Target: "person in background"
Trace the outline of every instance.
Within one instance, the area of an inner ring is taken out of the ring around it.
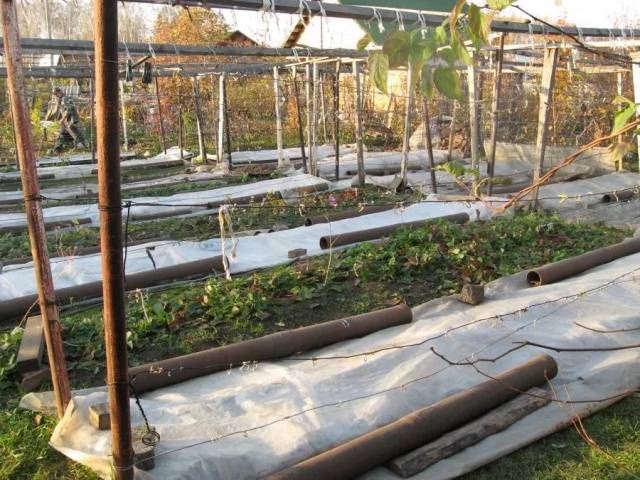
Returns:
[[[61,153],[67,144],[72,144],[77,149],[85,149],[85,140],[80,128],[80,119],[76,108],[72,100],[64,94],[61,88],[57,87],[53,91],[53,97],[49,103],[49,107],[44,121],[58,121],[60,124],[60,131],[55,144],[51,152],[57,154]]]

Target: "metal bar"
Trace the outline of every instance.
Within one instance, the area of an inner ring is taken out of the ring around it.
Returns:
[[[117,42],[118,30],[117,0],[94,0],[94,32],[96,47],[95,63],[96,67],[96,88],[98,173],[100,225],[101,264],[103,280],[103,315],[107,369],[107,383],[109,398],[112,439],[112,452],[115,478],[119,480],[131,480],[133,476],[133,455],[129,403],[127,344],[127,320],[125,308],[124,285],[122,214],[119,135]]]
[[[437,181],[436,179],[432,140],[430,125],[430,116],[428,98],[424,95],[422,99],[423,118],[423,122],[425,145],[427,152],[428,166],[433,193],[437,193]]]
[[[126,109],[124,91],[124,87],[123,80],[119,82],[121,97],[121,116],[123,132],[123,142],[124,142],[123,146],[125,151],[129,151],[128,133],[127,124]],[[96,68],[96,77],[98,72]]]
[[[317,175],[317,141],[318,119],[318,64],[313,64],[312,68],[313,74],[312,97],[312,111],[311,134],[311,144],[310,149],[312,153],[311,170],[311,175]]]
[[[184,149],[183,138],[183,118],[182,101],[182,97],[181,90],[178,84],[178,144],[180,152],[180,159],[183,160],[184,158],[184,152],[183,147]]]
[[[273,81],[275,101],[276,138],[277,148],[277,169],[284,169],[283,142],[283,131],[280,107],[281,97],[279,81],[278,67],[273,67]]]
[[[200,157],[203,163],[207,163],[207,157],[206,146],[204,136],[204,129],[203,120],[200,103],[200,96],[199,83],[197,77],[194,76],[192,80],[192,84],[194,99],[194,106],[196,118],[197,130],[198,141],[200,154]]]
[[[230,125],[228,112],[229,112],[228,104],[227,83],[226,76],[222,83],[224,83],[223,94],[224,123],[225,128],[224,129],[226,138],[227,148],[227,152],[228,166],[230,172],[233,168],[232,159],[231,138],[230,131]]]
[[[320,99],[320,125],[322,128],[322,140],[325,145],[327,142],[326,113],[326,99],[325,95],[324,86],[326,75],[319,71],[320,75],[319,91]]]
[[[218,120],[217,153],[217,160],[218,166],[222,167],[224,160],[224,140],[225,122],[225,114],[224,116],[225,109],[224,102],[226,85],[224,72],[219,77],[218,113]]]
[[[90,122],[91,144],[91,163],[94,164],[96,163],[96,152],[95,129],[95,101],[94,80],[90,78],[89,82],[90,86],[91,104],[91,117]]]
[[[302,115],[300,107],[299,92],[299,88],[298,84],[296,67],[294,65],[291,70],[292,74],[295,102],[297,117],[298,130],[301,154],[303,168],[303,172],[306,173],[308,172],[306,155],[305,152],[305,144],[303,127],[302,120]]]
[[[160,96],[159,90],[158,77],[154,77],[155,83],[155,91],[157,103],[158,112],[159,130],[160,128],[161,142],[162,148],[165,154],[167,153],[165,138],[164,128]]]
[[[307,64],[305,68],[305,95],[306,117],[306,130],[309,162],[307,172],[310,173],[313,171],[313,160],[314,154],[312,144],[312,135],[311,130],[313,106],[311,100],[311,65]]]
[[[407,72],[407,95],[406,99],[404,125],[402,154],[400,174],[401,178],[401,188],[405,188],[407,183],[407,178],[409,163],[409,157],[411,120],[411,116],[413,104],[414,80],[413,75],[414,75],[412,62],[409,62]]]
[[[493,180],[495,173],[495,161],[497,137],[498,125],[498,113],[499,99],[501,95],[501,79],[503,59],[505,35],[501,33],[499,40],[499,47],[497,54],[494,78],[491,115],[491,124],[490,149],[488,163],[488,174],[489,178],[487,188],[488,195],[492,195],[493,189]]]
[[[21,179],[36,283],[38,294],[38,300],[46,342],[57,413],[60,418],[63,416],[71,396],[65,361],[58,311],[48,253],[40,192],[29,112],[24,94],[24,77],[22,71],[22,57],[15,0],[1,0],[1,12],[6,66],[8,73],[8,86]]]
[[[353,65],[354,76],[356,91],[355,100],[356,104],[355,108],[356,136],[357,160],[358,178],[358,183],[360,188],[364,188],[365,184],[364,152],[363,137],[362,110],[362,100],[361,73],[361,63],[353,61]]]
[[[339,59],[336,63],[336,70],[334,80],[334,129],[335,151],[335,172],[336,180],[340,179],[339,173],[340,153],[340,72],[341,62]]]

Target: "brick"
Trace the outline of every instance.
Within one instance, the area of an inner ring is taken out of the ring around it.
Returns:
[[[89,419],[92,426],[100,430],[110,430],[110,422],[109,403],[101,403],[99,404],[91,405],[89,408]]]
[[[307,251],[308,250],[300,248],[302,249],[294,249],[289,251],[288,253],[288,257],[291,258],[296,258],[301,257],[307,254]]]
[[[483,285],[465,284],[462,289],[458,297],[461,302],[466,303],[472,305],[476,305],[480,303],[484,300],[485,294]]]
[[[28,318],[26,322],[24,333],[22,339],[17,355],[17,369],[20,373],[24,373],[41,370],[42,366],[42,360],[44,352],[44,334],[41,316],[37,315]]]

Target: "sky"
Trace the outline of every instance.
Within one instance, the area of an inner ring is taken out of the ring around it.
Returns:
[[[618,26],[627,28],[636,25],[640,28],[640,0],[519,0],[518,4],[535,15],[553,20],[564,19],[569,23],[584,27],[601,27],[606,28]],[[266,15],[256,12],[220,10],[230,27],[239,29],[251,36],[256,40],[272,46],[280,46],[299,18],[294,15]],[[327,19],[323,21],[316,19],[308,29],[300,43],[314,47],[337,48],[355,48],[356,43],[363,33],[354,21],[339,19]],[[514,16],[521,16],[520,12],[510,9],[504,13]],[[324,0],[329,3],[336,3],[336,0]],[[428,6],[428,0],[424,3]]]

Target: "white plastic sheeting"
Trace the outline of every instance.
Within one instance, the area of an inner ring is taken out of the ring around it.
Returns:
[[[233,165],[277,162],[278,158],[278,149],[271,150],[243,151],[234,151],[231,155]],[[333,145],[325,144],[316,147],[316,158],[321,159],[326,158],[335,154],[335,148]],[[302,158],[300,147],[291,147],[289,148],[283,148],[283,158],[291,160],[297,160]],[[351,144],[340,145],[340,153],[350,154],[355,152],[355,146]],[[309,151],[308,146],[305,146],[305,154],[309,159]]]
[[[129,211],[133,217],[174,212],[182,212],[191,205],[202,205],[208,202],[231,201],[235,199],[281,191],[292,190],[303,187],[319,187],[329,184],[326,181],[310,175],[302,174],[296,174],[287,177],[272,179],[246,184],[226,187],[209,190],[186,192],[163,197],[139,197],[130,200],[135,203],[147,203],[155,205],[133,205]],[[92,224],[97,225],[99,220],[98,204],[87,204],[85,205],[72,205],[44,208],[43,213],[45,220],[55,220],[90,219]],[[24,213],[8,213],[0,215],[0,230],[3,227],[26,226],[26,217]],[[196,206],[194,210],[200,208]],[[171,205],[165,206],[159,204]]]
[[[302,227],[249,237],[238,238],[236,258],[230,258],[230,272],[237,273],[289,262],[288,252],[293,249],[305,248],[309,256],[327,253],[319,247],[319,238],[325,235],[345,233],[382,226],[433,218],[466,211],[472,220],[491,218],[491,214],[486,204],[453,202],[449,203],[419,203],[404,208],[308,227]],[[128,274],[154,270],[154,261],[157,268],[213,257],[221,254],[221,241],[217,238],[201,242],[157,242],[130,247],[127,256],[126,270]],[[50,259],[55,288],[63,288],[101,280],[100,254],[75,257],[62,257]],[[6,266],[0,274],[0,310],[4,301],[36,293],[32,263]],[[227,254],[232,251],[229,239],[224,247]]]
[[[90,163],[92,162],[92,153],[80,153],[67,156],[48,156],[42,157],[37,160],[37,167],[64,165],[74,165]],[[124,160],[136,157],[136,152],[121,152],[119,157]]]
[[[388,329],[359,339],[340,343],[305,355],[330,356],[361,354],[378,348],[425,341],[423,345],[345,359],[310,361],[273,361],[202,377],[144,394],[141,403],[151,423],[162,436],[156,449],[155,468],[147,472],[136,472],[136,479],[256,479],[307,458],[374,429],[461,390],[487,380],[470,366],[450,366],[431,352],[432,347],[454,361],[498,356],[513,347],[515,341],[528,341],[573,348],[608,347],[637,343],[637,333],[599,334],[577,326],[574,322],[604,330],[636,327],[640,300],[637,272],[640,268],[640,253],[591,270],[579,276],[548,286],[528,288],[522,273],[488,285],[486,302],[473,308],[447,296],[415,308],[413,323]],[[570,404],[551,403],[505,430],[433,466],[412,478],[434,480],[453,478],[518,449],[569,424],[572,415],[585,416],[613,402]],[[640,387],[639,349],[614,351],[551,353],[559,364],[559,374],[551,383],[559,399],[596,400]],[[104,390],[77,393],[51,438],[51,445],[71,458],[109,475],[110,433],[89,426],[88,406],[108,400]],[[492,363],[477,364],[482,371],[494,375],[522,363],[541,351],[529,346]],[[389,480],[399,478],[386,469],[379,468],[363,476],[361,480]],[[142,425],[142,418],[132,399],[131,408],[134,425]]]
[[[166,154],[162,153],[156,156],[148,158],[133,159],[125,160],[120,163],[122,170],[145,167],[153,168],[180,165],[180,151],[178,147],[173,147],[168,149]],[[48,166],[40,167],[36,170],[39,176],[46,175],[54,175],[56,179],[71,178],[80,178],[94,175],[97,168],[97,164],[89,164],[86,165]],[[12,172],[8,173],[0,173],[0,182],[16,180],[20,178],[20,172]],[[185,158],[188,158],[189,153],[184,151]]]

